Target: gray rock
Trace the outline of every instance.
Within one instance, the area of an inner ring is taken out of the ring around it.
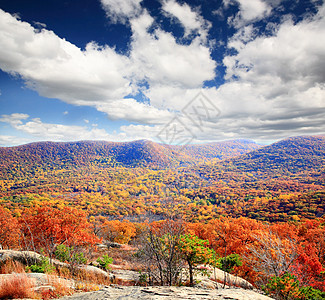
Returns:
[[[232,275],[217,268],[210,267],[209,270],[209,275],[207,276],[200,275],[196,275],[196,280],[198,280],[202,282],[206,282],[207,285],[211,279],[220,282],[224,282],[225,280],[226,285],[231,286],[240,287],[246,289],[254,289],[253,285],[244,279],[240,277]]]
[[[238,300],[268,300],[273,299],[251,290],[246,290],[238,288],[216,289],[215,290],[198,288],[180,287],[156,287],[114,286],[109,287],[106,287],[101,290],[96,292],[82,293],[60,298],[63,300],[101,300],[108,299],[112,300],[123,299],[153,299],[151,300],[176,299],[184,300],[195,299],[201,300],[205,299],[208,300],[212,299],[217,300],[227,299]]]

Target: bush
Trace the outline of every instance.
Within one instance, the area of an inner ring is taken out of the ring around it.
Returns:
[[[99,258],[96,260],[99,264],[101,268],[105,270],[109,270],[110,268],[110,266],[109,265],[113,263],[113,259],[107,255],[103,255],[103,259]]]
[[[43,256],[40,262],[41,263],[31,265],[26,267],[26,271],[29,271],[35,273],[52,273],[55,271],[55,267],[54,266],[50,264],[49,259]]]
[[[267,295],[274,297],[279,300],[318,300],[325,299],[325,293],[311,287],[307,286],[300,287],[300,283],[298,279],[293,275],[287,272],[280,276],[275,276],[270,279],[266,286],[263,287],[263,289]]]
[[[218,259],[218,262],[222,270],[227,272],[230,273],[232,272],[234,267],[237,266],[242,266],[242,262],[241,257],[237,254],[231,254],[225,257],[223,257]]]
[[[72,245],[72,247],[68,247],[68,246],[61,244],[63,245],[58,245],[55,252],[55,257],[62,262],[65,262],[73,264],[84,264],[88,261],[87,260],[82,252],[76,252],[76,251]]]
[[[0,299],[6,299],[27,298],[35,298],[35,293],[31,290],[34,286],[33,281],[24,274],[14,274],[7,278],[1,280],[0,285]]]

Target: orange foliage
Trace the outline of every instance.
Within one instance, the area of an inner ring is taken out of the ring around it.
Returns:
[[[136,228],[134,224],[128,221],[110,220],[112,221],[105,221],[101,228],[102,235],[105,239],[110,241],[119,243],[126,244],[136,235]]]
[[[22,231],[24,238],[24,248],[36,250],[44,249],[50,257],[57,244],[65,244],[69,246],[80,246],[93,245],[100,241],[91,231],[91,227],[87,220],[86,214],[78,209],[65,207],[61,209],[55,208],[45,204],[39,207],[27,209],[25,210],[20,218],[20,223],[22,227]]]
[[[16,248],[18,245],[19,238],[20,232],[20,227],[18,223],[17,219],[12,216],[11,212],[1,207],[0,208],[0,246],[1,244],[3,248]]]

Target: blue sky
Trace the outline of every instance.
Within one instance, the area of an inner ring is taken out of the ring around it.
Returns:
[[[44,140],[60,141],[93,140],[124,141],[145,139],[174,144],[193,142],[205,142],[243,138],[265,143],[296,135],[323,134],[325,130],[325,6],[322,0],[206,0],[196,1],[160,0],[88,0],[42,1],[0,0],[0,146],[9,146]]]

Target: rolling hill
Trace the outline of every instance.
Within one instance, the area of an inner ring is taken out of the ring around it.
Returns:
[[[291,137],[242,155],[238,157],[230,159],[225,162],[225,165],[230,164],[231,168],[235,168],[243,172],[257,172],[271,174],[280,174],[285,175],[324,170],[325,166],[325,136],[301,136],[297,137]]]
[[[138,140],[140,141],[118,143],[114,142],[96,141],[87,141],[60,143],[61,142],[39,142],[13,147],[0,147],[0,159],[1,175],[3,179],[8,174],[13,174],[23,172],[32,172],[36,169],[73,169],[94,166],[101,168],[118,166],[129,167],[136,167],[140,166],[152,168],[157,168],[176,167],[182,165],[191,165],[209,161],[217,161],[243,154],[260,147],[260,146],[252,141],[244,140],[239,140],[229,141],[199,145],[178,146],[166,145],[160,144],[145,140]]]
[[[88,141],[61,143],[49,142],[33,143],[14,147],[0,148],[0,204],[7,208],[19,211],[21,206],[29,206],[46,200],[59,206],[68,205],[80,208],[94,215],[100,214],[122,218],[126,216],[131,218],[141,216],[154,216],[158,219],[169,211],[168,203],[172,202],[191,220],[211,219],[225,213],[236,217],[247,216],[263,220],[284,221],[301,216],[310,219],[325,213],[325,172],[324,168],[325,150],[325,136],[304,136],[289,138],[263,147],[251,141],[239,140],[180,147],[176,146],[159,144],[143,140],[125,143],[118,143],[99,141]]]

